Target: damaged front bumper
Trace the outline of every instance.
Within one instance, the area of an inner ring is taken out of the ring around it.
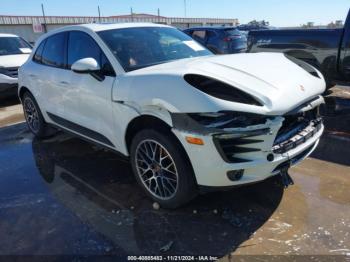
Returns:
[[[198,185],[208,187],[226,187],[258,182],[263,180],[273,175],[279,174],[291,166],[296,164],[308,156],[316,147],[324,129],[321,119],[317,118],[310,120],[308,124],[298,128],[293,134],[286,139],[281,141],[277,140],[286,134],[279,134],[283,128],[285,117],[267,117],[264,124],[259,124],[245,127],[220,129],[211,127],[203,127],[198,122],[188,119],[188,115],[183,114],[173,117],[174,123],[173,133],[178,137],[185,149],[191,161],[197,181]],[[186,142],[186,137],[194,135],[203,140],[205,144],[200,146],[190,144]]]

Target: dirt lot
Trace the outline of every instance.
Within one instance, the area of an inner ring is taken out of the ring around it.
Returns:
[[[259,255],[255,260],[266,259],[260,255],[325,255],[316,258],[327,262],[330,258],[341,261],[350,258],[350,88],[338,87],[327,98],[327,107],[325,120],[326,130],[316,152],[301,164],[290,171],[296,185],[284,190],[277,176],[261,183],[225,192],[218,192],[200,196],[188,205],[175,211],[153,209],[152,204],[137,187],[128,162],[107,151],[62,133],[43,141],[34,139],[24,126],[21,108],[15,101],[3,103],[0,111],[0,255],[7,255],[119,255],[141,254],[214,255],[229,261],[231,255]],[[276,257],[283,261],[288,257]]]

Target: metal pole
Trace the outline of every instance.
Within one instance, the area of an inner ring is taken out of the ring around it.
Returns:
[[[158,19],[158,24],[160,21],[160,9],[158,7],[157,11]]]
[[[186,0],[184,0],[184,13],[185,19],[187,16],[187,5]]]
[[[101,17],[100,8],[98,4],[98,11],[99,23],[101,23]]]
[[[131,6],[130,10],[131,14],[131,19],[133,23],[134,20],[133,9]]]
[[[42,13],[44,21],[44,32],[46,33],[47,32],[46,23],[46,18],[44,9],[44,5],[42,3],[41,5]]]

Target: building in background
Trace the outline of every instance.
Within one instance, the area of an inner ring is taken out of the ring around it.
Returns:
[[[69,16],[6,16],[0,16],[0,33],[12,33],[20,36],[32,43],[36,41],[46,30],[49,31],[63,26],[76,24],[93,23],[111,23],[134,22],[148,22],[166,24],[182,29],[201,26],[217,26],[221,25],[228,26],[234,26],[238,25],[238,19],[203,18],[188,18],[168,17],[146,14],[134,14],[105,17],[97,17],[93,16],[89,17],[75,16],[77,17]]]

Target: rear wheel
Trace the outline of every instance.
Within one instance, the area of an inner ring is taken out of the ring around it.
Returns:
[[[197,189],[193,171],[190,163],[184,150],[176,139],[169,134],[160,133],[154,130],[141,130],[133,139],[131,145],[131,157],[132,167],[137,180],[148,196],[165,208],[175,208],[191,200],[197,194]]]
[[[22,99],[22,103],[25,117],[27,125],[29,129],[35,136],[40,138],[47,137],[49,134],[49,128],[46,123],[42,115],[39,107],[33,96],[28,92],[27,92],[23,95]]]

